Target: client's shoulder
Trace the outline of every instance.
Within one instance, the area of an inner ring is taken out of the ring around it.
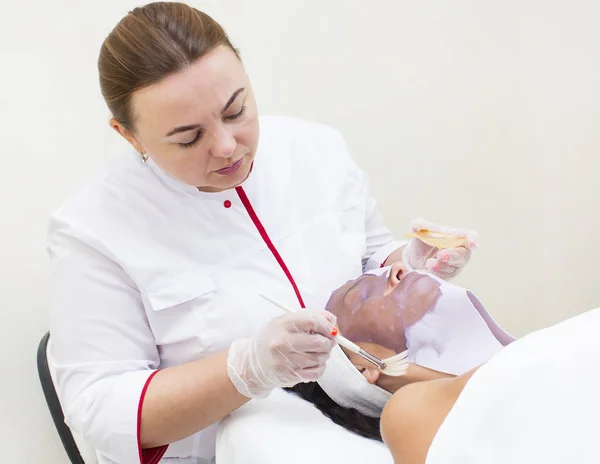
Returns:
[[[381,429],[382,437],[396,461],[405,464],[424,464],[430,446],[435,435],[457,398],[453,384],[454,379],[437,379],[439,380],[417,382],[404,386],[397,391],[386,405],[383,411],[381,419]]]

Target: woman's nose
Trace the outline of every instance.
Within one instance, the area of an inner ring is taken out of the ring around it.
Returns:
[[[234,136],[230,130],[226,127],[222,127],[217,131],[213,135],[212,145],[210,149],[210,154],[215,157],[222,158],[230,158],[234,154],[236,146],[236,141]]]

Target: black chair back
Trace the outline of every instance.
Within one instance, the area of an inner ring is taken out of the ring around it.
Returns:
[[[37,364],[38,372],[41,384],[47,404],[55,426],[62,442],[64,448],[72,464],[85,464],[71,432],[64,420],[64,416],[51,375],[47,357],[47,349],[50,336],[50,332],[47,332],[42,338],[39,344],[37,352]]]

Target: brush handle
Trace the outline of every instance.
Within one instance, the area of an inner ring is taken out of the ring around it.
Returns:
[[[361,348],[357,345],[341,335],[339,335],[339,334],[332,338],[341,346],[347,349],[356,354],[361,354]]]
[[[298,312],[277,301],[265,295],[261,294],[258,295],[261,297],[272,304],[278,307],[284,311],[288,313],[294,313]]]
[[[357,345],[344,337],[340,335],[334,336],[334,340],[341,346],[358,355],[369,362],[375,365],[378,369],[383,370],[386,368],[386,364],[382,360],[363,349],[362,349]]]

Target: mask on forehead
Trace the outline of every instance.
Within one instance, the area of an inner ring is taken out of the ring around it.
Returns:
[[[325,309],[337,316],[340,331],[347,338],[354,342],[377,343],[398,353],[407,349],[406,330],[422,319],[430,311],[434,308],[441,295],[440,288],[442,282],[424,273],[413,272],[406,275],[404,279],[393,288],[387,288],[387,272],[380,275],[365,274],[334,291]]]

